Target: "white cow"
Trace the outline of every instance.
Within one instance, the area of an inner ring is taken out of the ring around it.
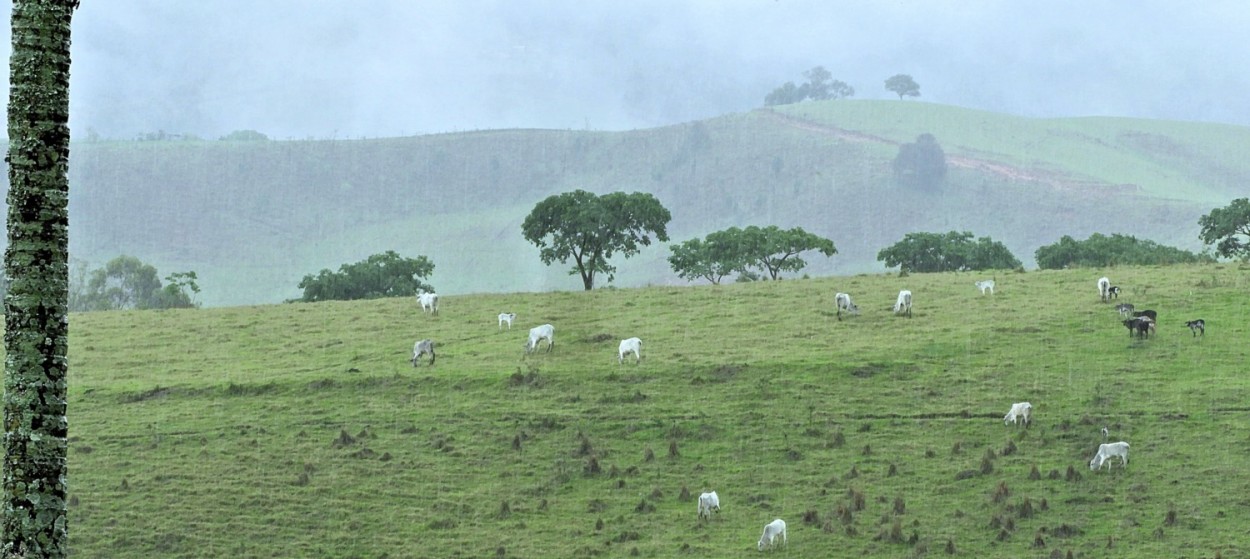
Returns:
[[[530,353],[537,349],[537,345],[541,340],[545,339],[548,344],[547,353],[552,350],[554,343],[553,339],[554,331],[554,327],[550,324],[546,324],[533,328],[529,332],[529,338],[525,345],[525,353]]]
[[[1103,302],[1108,302],[1110,295],[1110,280],[1106,277],[1102,277],[1098,280],[1097,284],[1100,296],[1100,300]]]
[[[766,525],[757,546],[761,552],[767,547],[773,548],[776,544],[776,539],[780,536],[782,545],[787,544],[787,537],[786,524],[782,519],[778,518]]]
[[[710,519],[713,512],[719,512],[720,508],[718,494],[714,491],[710,492],[705,492],[700,495],[698,501],[698,518],[702,519],[706,517]]]
[[[1027,427],[1031,419],[1032,405],[1028,402],[1021,402],[1019,403],[1013,403],[1009,411],[1004,418],[1004,423],[1018,424],[1018,420],[1022,420],[1023,424]]]
[[[435,293],[423,293],[425,292],[417,294],[417,299],[422,308],[423,312],[431,312],[436,315],[438,312],[438,295]]]
[[[430,339],[426,339],[415,342],[413,350],[413,356],[410,360],[415,368],[419,363],[418,359],[424,354],[428,354],[430,356],[430,360],[429,364],[432,366],[436,358],[434,347],[434,342]]]
[[[901,290],[898,295],[894,308],[894,314],[904,314],[910,318],[912,315],[912,293],[908,290]]]
[[[858,307],[853,302],[849,294],[840,292],[835,294],[835,303],[837,318],[841,320],[841,315],[844,310],[851,314],[859,314]]]
[[[1122,461],[1122,466],[1126,469],[1128,459],[1129,443],[1121,441],[1122,442],[1108,443],[1100,444],[1097,453],[1090,462],[1090,470],[1099,470],[1104,463],[1107,463],[1108,459],[1114,456],[1120,457]],[[1111,466],[1108,462],[1108,469],[1111,470]]]
[[[636,358],[636,363],[640,363],[640,352],[642,341],[636,337],[621,340],[618,350],[618,364],[622,363],[625,355],[632,352]]]
[[[499,324],[499,328],[502,329],[503,324],[506,323],[509,329],[511,329],[512,324],[516,317],[516,313],[502,313],[498,315]]]
[[[975,285],[980,291],[983,296],[988,290],[991,295],[994,295],[995,282],[992,278],[988,280],[984,280],[976,281]]]

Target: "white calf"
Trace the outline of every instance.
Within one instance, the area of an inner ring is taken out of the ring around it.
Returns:
[[[1122,318],[1128,318],[1133,312],[1135,308],[1134,305],[1127,303],[1117,304],[1115,308],[1118,312]]]
[[[512,324],[516,317],[516,313],[502,313],[498,315],[499,324],[499,328],[502,329],[503,324],[507,323],[509,329],[511,329]]]
[[[982,280],[975,282],[975,286],[979,289],[983,296],[988,290],[991,295],[994,295],[995,281],[991,279],[989,280]]]
[[[849,294],[840,292],[835,294],[835,303],[837,318],[841,320],[841,315],[844,310],[851,314],[859,314],[858,307],[853,302]]]
[[[762,552],[766,547],[774,547],[776,544],[776,539],[780,536],[782,545],[787,543],[786,523],[782,519],[778,518],[765,526],[762,534],[756,548]]]
[[[912,293],[908,290],[901,290],[898,295],[894,308],[894,314],[904,314],[910,318],[912,315]]]
[[[625,355],[632,352],[636,358],[636,363],[640,363],[640,350],[642,342],[639,338],[635,337],[623,340],[619,343],[618,353],[618,364],[622,363]]]
[[[706,517],[710,519],[712,512],[720,512],[720,507],[717,492],[713,491],[711,492],[705,492],[700,495],[698,501],[698,518],[702,519]]]
[[[1098,280],[1097,284],[1100,296],[1100,300],[1103,302],[1108,302],[1110,295],[1110,282],[1107,277],[1103,277]]]
[[[529,332],[529,338],[525,345],[525,353],[530,353],[537,349],[537,345],[541,340],[545,339],[548,344],[547,353],[552,350],[554,343],[553,339],[554,331],[554,327],[550,324],[546,324],[533,328]]]
[[[410,360],[415,368],[419,363],[418,359],[424,354],[428,354],[431,358],[429,363],[432,367],[436,358],[434,347],[434,342],[430,339],[426,339],[415,342],[413,350],[413,356]]]
[[[1004,424],[1010,423],[1017,424],[1020,419],[1026,427],[1031,419],[1031,413],[1032,407],[1029,402],[1022,402],[1018,403],[1013,403],[1009,411],[1004,418]]]
[[[1122,461],[1122,466],[1126,469],[1129,449],[1129,443],[1121,441],[1122,442],[1100,444],[1098,451],[1094,458],[1090,462],[1090,470],[1099,470],[1104,463],[1107,463],[1108,459],[1114,456],[1120,457]],[[1111,470],[1111,466],[1108,462],[1108,469]]]
[[[436,315],[438,312],[438,295],[434,293],[418,293],[417,299],[422,308],[423,312],[431,312]]]

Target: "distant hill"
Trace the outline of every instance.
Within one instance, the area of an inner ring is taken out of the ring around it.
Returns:
[[[669,231],[673,243],[733,225],[797,226],[834,240],[840,254],[810,258],[809,275],[851,274],[883,270],[875,254],[910,231],[965,230],[1003,242],[1030,266],[1034,249],[1067,234],[1081,239],[1095,232],[1129,234],[1188,249],[1199,249],[1197,217],[1248,192],[1250,127],[1108,118],[1032,119],[919,102],[842,100],[763,109],[655,129],[615,132],[552,130],[501,130],[364,140],[236,142],[111,142],[74,144],[71,162],[71,254],[95,267],[119,254],[131,254],[157,266],[161,273],[196,270],[208,306],[272,303],[297,296],[300,277],[390,249],[406,256],[427,255],[437,264],[431,283],[445,294],[581,289],[565,266],[542,266],[535,248],[521,238],[520,223],[536,202],[548,195],[579,188],[596,192],[643,191],[656,195],[674,215]],[[947,154],[949,171],[942,193],[919,193],[895,185],[890,165],[900,145],[925,132],[934,135]],[[618,264],[617,285],[685,284],[668,269],[666,243]]]

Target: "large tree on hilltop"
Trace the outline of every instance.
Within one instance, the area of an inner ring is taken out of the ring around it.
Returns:
[[[668,241],[666,227],[671,218],[670,212],[652,194],[615,192],[600,196],[583,190],[575,191],[551,196],[538,203],[521,225],[524,238],[540,248],[540,260],[548,265],[555,261],[565,263],[572,258],[574,265],[569,274],[580,274],[585,290],[593,290],[596,274],[607,273],[609,283],[614,279],[616,268],[607,262],[617,251],[627,258],[639,253],[641,246],[650,246],[652,234],[660,241]]]
[[[8,243],[4,257],[6,274],[11,282],[5,300],[5,350],[3,502],[0,553],[3,557],[62,558],[68,554],[67,515],[67,442],[68,226],[69,86],[71,19],[78,0],[14,0],[11,19],[10,95],[8,109],[9,150]]]
[[[920,95],[919,86],[910,75],[904,74],[897,74],[885,80],[885,87],[887,90],[897,94],[901,100],[904,96],[917,97]]]

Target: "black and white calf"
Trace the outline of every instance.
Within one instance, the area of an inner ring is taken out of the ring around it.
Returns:
[[[1117,300],[1121,289],[1119,286],[1109,286],[1107,292],[1108,290],[1108,295],[1112,298],[1116,298]]]
[[[1202,319],[1195,319],[1197,320],[1187,321],[1186,326],[1190,328],[1195,338],[1200,334],[1204,336],[1205,334],[1205,321]]]

